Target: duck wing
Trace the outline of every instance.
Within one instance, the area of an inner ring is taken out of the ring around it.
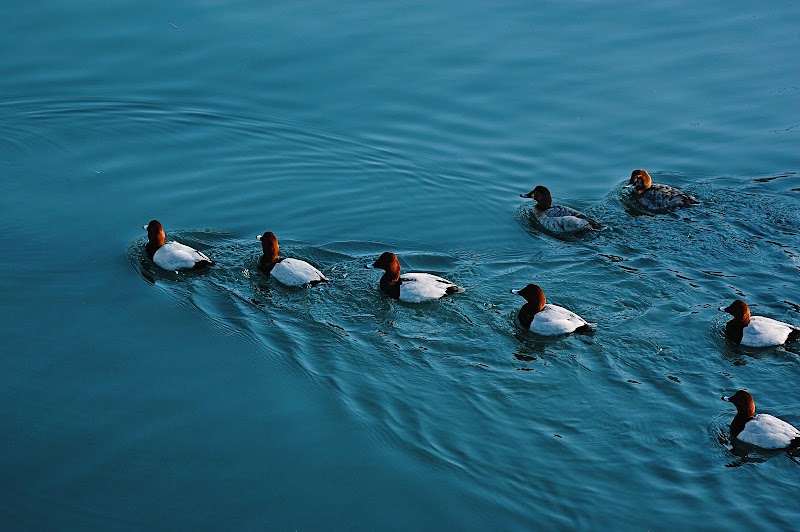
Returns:
[[[768,414],[759,414],[747,422],[744,429],[738,434],[737,438],[742,441],[766,449],[777,449],[789,447],[795,439],[800,438],[800,430],[788,423],[778,418]]]
[[[328,280],[317,268],[305,261],[298,259],[290,258],[286,258],[275,264],[270,273],[278,281],[288,286],[301,286],[323,282]]]
[[[535,333],[546,336],[551,336],[565,334],[573,332],[582,327],[589,327],[589,324],[582,318],[573,312],[565,308],[556,305],[546,304],[543,309],[535,314],[530,326],[530,330]]]
[[[686,207],[700,203],[696,199],[677,188],[661,184],[653,184],[645,193],[642,197],[642,203],[654,210],[669,210],[680,207]]]
[[[153,260],[157,265],[166,270],[174,271],[187,270],[212,265],[213,261],[201,252],[189,246],[173,241],[166,243],[157,250],[153,256]]]
[[[419,302],[436,299],[455,293],[464,292],[463,288],[448,280],[438,276],[426,273],[410,272],[401,275],[399,280],[400,284],[400,293],[399,300],[409,302]]]
[[[752,316],[748,325],[743,330],[743,334],[741,344],[746,346],[755,347],[763,347],[780,345],[786,342],[794,329],[791,325],[767,317],[759,316]]]
[[[560,205],[556,205],[544,211],[534,210],[535,216],[541,225],[547,229],[554,232],[575,232],[594,229],[601,229],[603,226],[583,213],[572,208]]]

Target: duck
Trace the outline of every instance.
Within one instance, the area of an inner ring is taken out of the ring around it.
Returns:
[[[330,281],[317,268],[305,261],[293,258],[279,258],[280,247],[277,238],[273,232],[267,231],[256,237],[261,243],[263,254],[260,258],[258,264],[259,270],[269,276],[270,275],[283,285],[294,287],[311,286]]]
[[[575,332],[582,333],[591,331],[594,327],[578,315],[567,309],[559,306],[546,303],[546,298],[543,290],[539,285],[529,284],[521,290],[512,289],[510,293],[522,296],[527,302],[519,311],[518,316],[521,325],[526,329],[543,336],[556,336]]]
[[[737,413],[730,425],[731,439],[735,438],[743,442],[765,449],[792,449],[800,447],[800,430],[780,418],[767,414],[756,414],[755,404],[752,395],[744,389],[738,391],[732,396],[723,396],[721,399],[732,403],[737,407]]]
[[[674,187],[661,184],[654,184],[650,175],[646,170],[641,169],[637,169],[632,171],[629,183],[622,188],[628,188],[633,187],[632,196],[637,203],[649,210],[657,212],[670,212],[677,208],[688,207],[700,203],[697,199]]]
[[[553,233],[560,233],[571,234],[595,230],[600,230],[605,227],[579,211],[566,206],[558,205],[553,206],[551,194],[548,188],[538,185],[530,192],[523,194],[519,197],[535,199],[536,204],[532,212],[534,217],[541,226]]]
[[[429,273],[409,272],[401,275],[401,270],[398,258],[393,252],[383,252],[372,265],[366,265],[367,269],[377,268],[385,271],[380,280],[380,289],[389,296],[400,301],[414,303],[436,300],[448,295],[464,292],[465,289],[446,279]]]
[[[196,270],[205,268],[215,264],[212,260],[201,252],[191,247],[175,241],[166,242],[166,236],[162,224],[157,220],[152,220],[142,227],[148,232],[148,242],[145,247],[147,255],[155,264],[165,270],[179,272],[177,271]]]
[[[749,307],[743,300],[737,299],[727,307],[719,307],[718,310],[732,315],[733,319],[727,322],[725,329],[726,337],[735,343],[750,347],[769,347],[782,345],[800,338],[800,329],[786,323],[762,316],[751,316]]]

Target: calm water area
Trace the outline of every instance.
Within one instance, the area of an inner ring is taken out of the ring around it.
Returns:
[[[747,387],[758,408],[800,426],[800,345],[752,350],[727,343],[720,306],[742,297],[756,313],[800,325],[800,2],[766,2],[480,2],[40,1],[6,0],[0,22],[0,338],[0,530],[792,530],[800,522],[799,467],[783,453],[733,452],[727,429],[736,410],[719,397]],[[394,301],[378,291],[379,272],[364,269],[383,251],[397,252],[404,270],[430,272],[456,281],[466,292],[417,306]],[[567,307],[598,326],[593,334],[544,339],[521,329],[515,318],[523,300],[508,291],[541,284],[550,302]],[[591,214],[609,229],[577,238],[556,237],[536,227],[522,193],[546,185],[556,201]],[[288,289],[258,273],[259,235],[270,229],[280,238],[282,254],[314,262],[333,282],[310,289]],[[143,225],[157,217],[169,236],[202,250],[217,262],[207,273],[160,272],[145,256]],[[631,208],[622,187],[636,167],[699,198],[701,204],[674,214],[648,215]]]

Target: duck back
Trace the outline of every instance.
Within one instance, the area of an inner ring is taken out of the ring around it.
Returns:
[[[535,314],[529,328],[530,331],[544,336],[552,336],[571,333],[583,328],[587,329],[590,328],[589,324],[582,318],[573,312],[565,308],[556,305],[546,304],[542,309]]]
[[[792,447],[800,436],[800,430],[788,423],[778,418],[768,414],[757,414],[754,418],[750,420],[745,424],[744,429],[736,436],[740,441],[766,449],[777,449]]]
[[[539,224],[547,230],[554,233],[573,233],[601,228],[601,225],[579,211],[565,206],[557,205],[544,210],[534,207],[533,211],[533,215]]]
[[[213,264],[213,261],[200,251],[178,242],[171,241],[166,243],[158,248],[153,255],[152,259],[158,266],[166,270],[175,271],[205,268]]]
[[[680,190],[671,186],[660,184],[654,184],[637,198],[640,204],[649,209],[655,211],[670,211],[676,208],[686,207],[697,204],[697,200]]]
[[[791,326],[785,323],[763,316],[752,316],[748,325],[743,329],[741,343],[743,345],[753,347],[762,347],[782,345],[787,341],[795,329]]]
[[[318,269],[303,260],[291,258],[285,258],[274,264],[270,273],[276,280],[285,285],[290,286],[295,286],[314,285],[328,280]]]
[[[410,272],[401,275],[399,281],[399,291],[398,298],[402,301],[416,303],[425,301],[438,299],[447,295],[464,291],[465,290],[452,282],[441,277],[426,273]]]

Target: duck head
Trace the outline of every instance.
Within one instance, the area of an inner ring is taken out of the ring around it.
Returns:
[[[721,399],[730,402],[736,406],[737,410],[737,415],[743,415],[749,419],[754,417],[756,409],[754,401],[751,394],[744,389],[738,391],[733,395],[729,397],[724,395]]]
[[[543,309],[546,303],[546,297],[541,287],[535,284],[528,284],[526,287],[520,290],[511,290],[511,294],[516,294],[522,296],[527,302],[529,304],[533,305],[537,312]]]
[[[520,197],[533,199],[537,202],[537,207],[544,210],[549,209],[552,205],[552,201],[551,194],[548,188],[540,185],[535,187],[533,190],[525,194],[520,194]]]
[[[366,268],[370,269],[375,268],[384,270],[388,272],[393,272],[395,271],[399,273],[400,269],[399,261],[396,255],[390,252],[383,252],[374,263],[370,265],[366,265]]]
[[[147,224],[142,227],[147,231],[148,235],[148,240],[150,244],[154,244],[160,247],[165,244],[166,236],[162,224],[157,220],[152,220]]]
[[[731,314],[736,322],[744,326],[748,325],[750,321],[750,311],[748,306],[744,301],[737,299],[727,307],[719,307],[719,310]]]
[[[634,187],[634,192],[640,194],[644,192],[652,186],[652,179],[650,175],[646,170],[641,169],[637,169],[632,172],[628,183],[624,188]]]
[[[270,231],[265,231],[262,235],[258,235],[256,238],[261,241],[262,251],[267,260],[271,262],[277,262],[279,255],[280,245],[279,247],[278,241],[274,233]]]

